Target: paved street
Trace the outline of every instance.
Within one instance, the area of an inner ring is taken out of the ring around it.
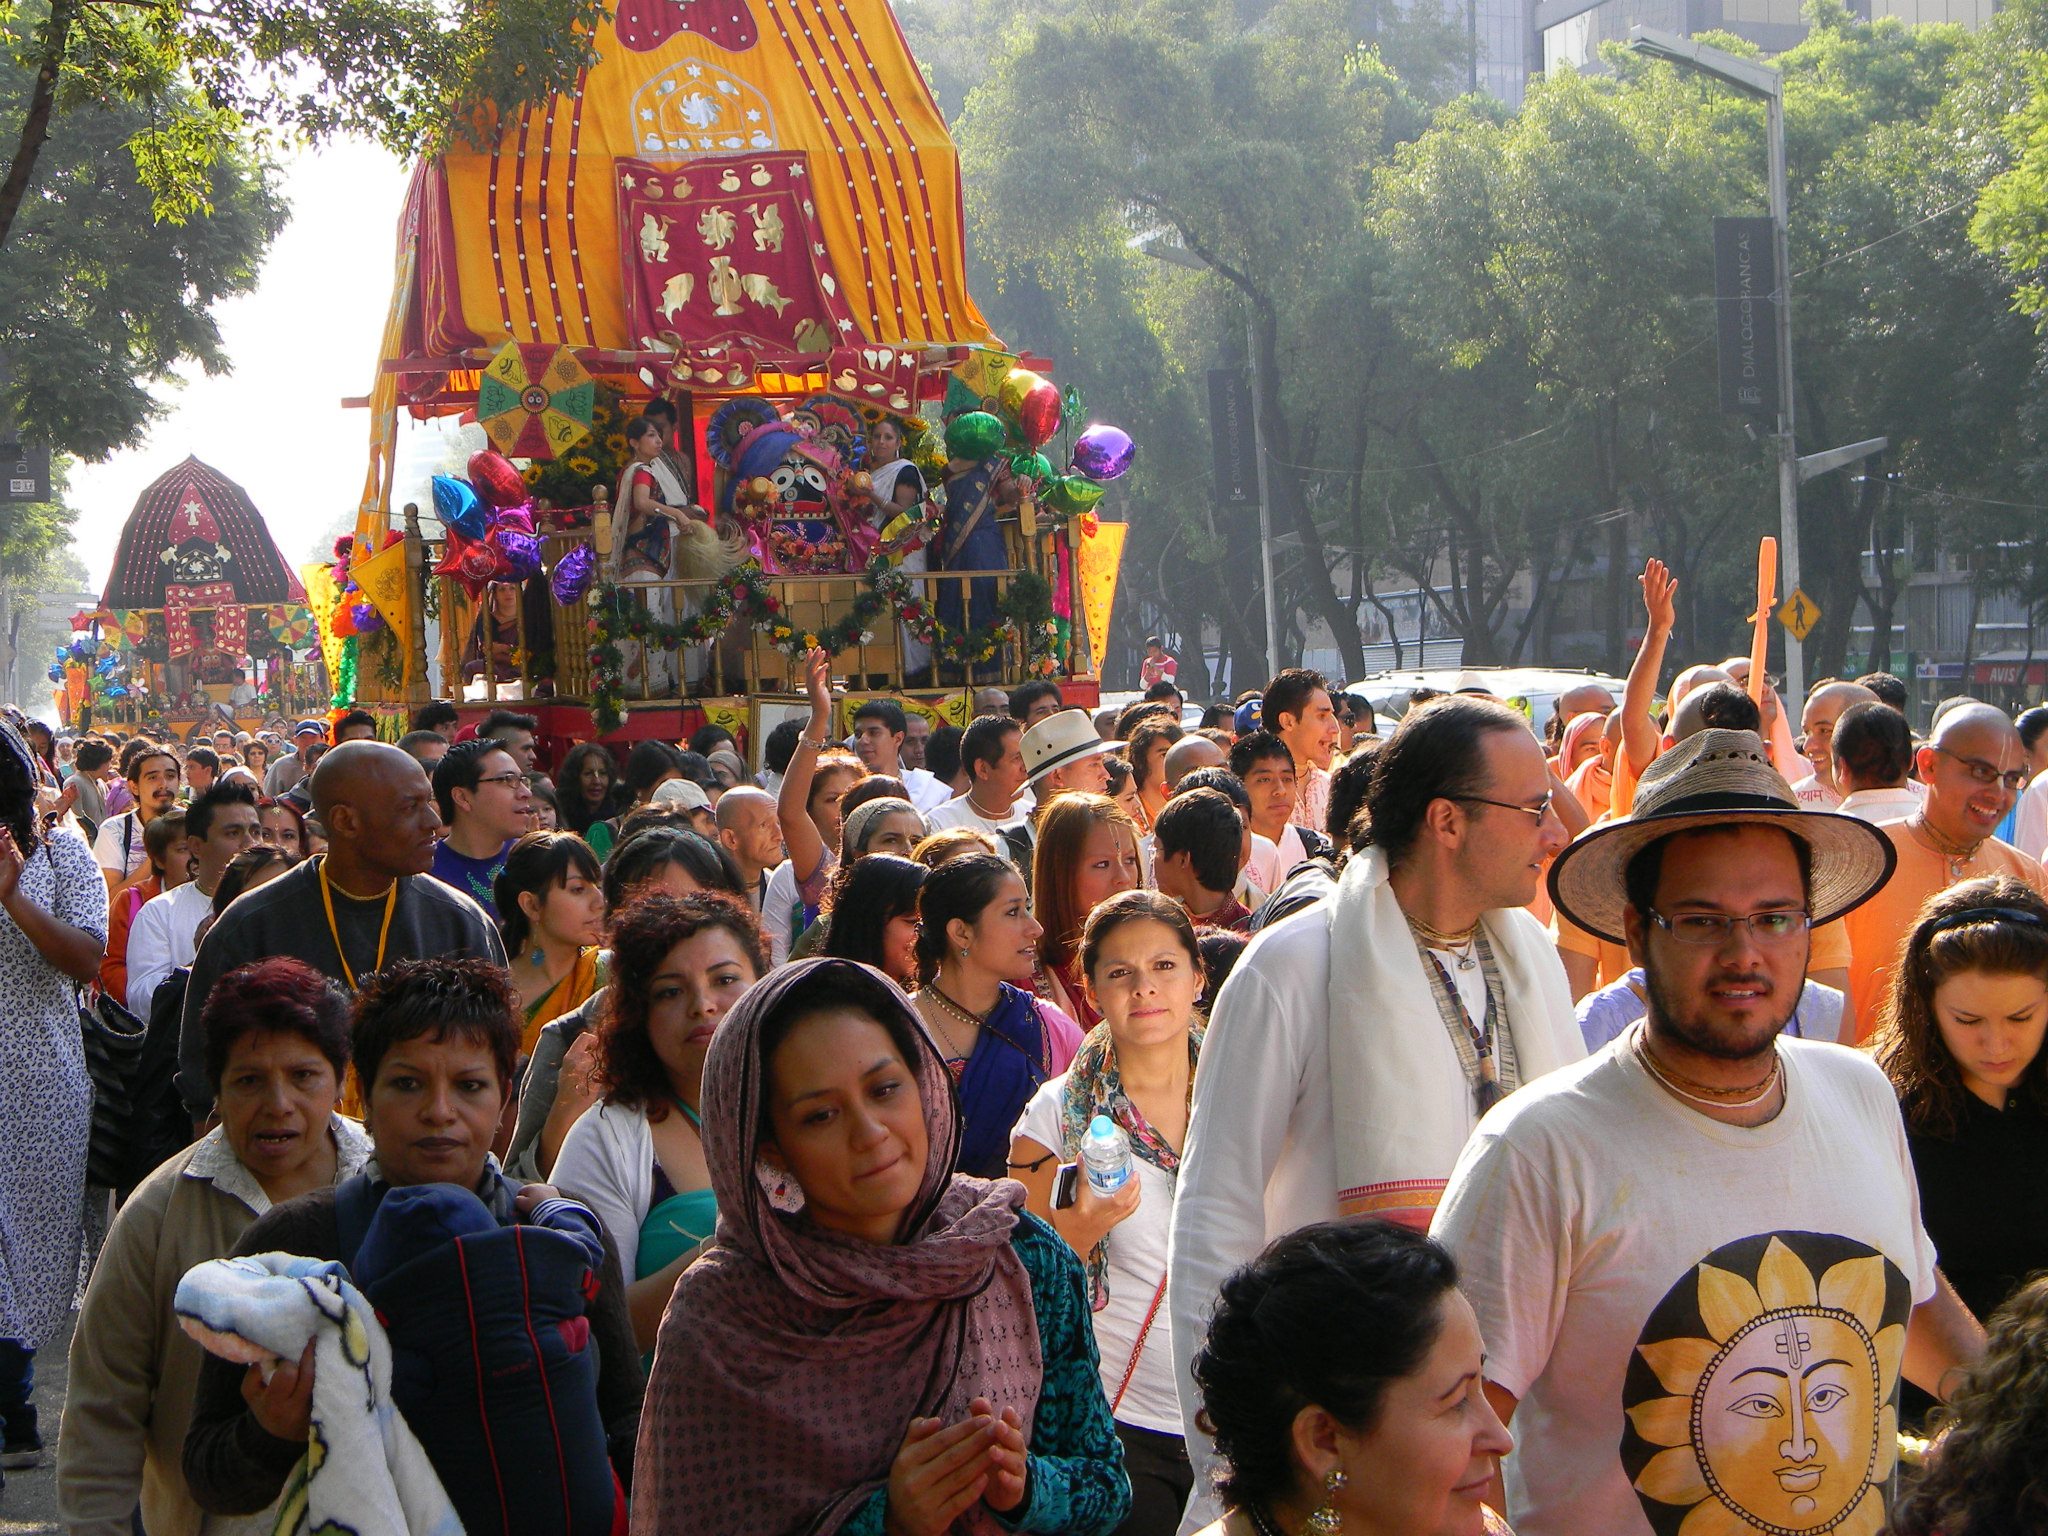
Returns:
[[[53,1536],[58,1531],[55,1483],[57,1432],[68,1377],[67,1360],[71,1331],[68,1321],[62,1335],[36,1357],[37,1386],[35,1395],[45,1447],[43,1464],[35,1469],[8,1473],[5,1490],[0,1492],[0,1536]]]

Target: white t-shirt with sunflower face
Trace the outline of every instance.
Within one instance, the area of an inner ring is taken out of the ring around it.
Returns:
[[[1924,1230],[1898,1106],[1888,1081],[1867,1057],[1832,1044],[1782,1040],[1787,1105],[1770,1124],[1745,1130],[1706,1119],[1659,1087],[1633,1053],[1638,1025],[1592,1058],[1522,1089],[1483,1120],[1460,1160],[1431,1229],[1455,1254],[1487,1348],[1487,1375],[1519,1399],[1507,1479],[1511,1521],[1521,1536],[1726,1536],[1794,1532],[1879,1536],[1896,1479],[1897,1390],[1910,1309],[1935,1292],[1935,1254]]]

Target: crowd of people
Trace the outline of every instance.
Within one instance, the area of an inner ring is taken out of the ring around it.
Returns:
[[[1951,698],[1916,732],[1896,678],[1824,679],[1792,708],[1742,661],[1672,667],[1675,580],[1653,559],[1642,574],[1646,634],[1620,699],[1589,681],[1535,722],[1481,687],[1405,701],[1399,721],[1302,668],[1193,716],[1165,647],[1148,645],[1144,699],[1090,716],[1049,681],[975,693],[964,729],[835,693],[825,652],[806,664],[807,714],[748,744],[711,725],[684,741],[547,742],[533,716],[427,707],[390,743],[367,712],[301,722],[289,741],[60,738],[32,721],[0,723],[0,974],[11,1003],[0,1073],[0,1410],[9,1470],[41,1464],[33,1363],[77,1305],[55,1478],[67,1531],[186,1536],[404,1506],[411,1530],[1221,1536],[1817,1532],[1963,1535],[2048,1530],[2048,1068],[2048,718]],[[124,1129],[95,1123],[78,1000],[96,988],[164,1046],[171,1144],[131,1189],[89,1184],[88,1149]],[[309,1293],[326,1299],[309,1332],[276,1332]]]

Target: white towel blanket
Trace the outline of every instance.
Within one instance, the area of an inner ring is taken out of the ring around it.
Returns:
[[[273,1365],[299,1359],[309,1339],[315,1343],[311,1428],[306,1456],[286,1480],[275,1536],[347,1531],[352,1536],[461,1536],[463,1527],[423,1449],[390,1399],[391,1348],[373,1310],[338,1263],[272,1253],[204,1262],[187,1271],[174,1294],[174,1309],[184,1330],[209,1351],[233,1361]]]
[[[1429,985],[1411,930],[1389,884],[1385,854],[1373,847],[1348,862],[1327,907],[1330,935],[1328,1035],[1338,1207],[1345,1216],[1375,1216],[1426,1229],[1456,1161],[1477,1122],[1475,1097]],[[1523,908],[1488,910],[1481,919],[1500,972],[1507,1017],[1522,1085],[1585,1055],[1560,959],[1545,930]]]

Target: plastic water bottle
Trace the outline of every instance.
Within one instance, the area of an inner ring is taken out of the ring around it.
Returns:
[[[1080,1146],[1080,1157],[1087,1180],[1097,1195],[1110,1196],[1118,1192],[1131,1177],[1131,1150],[1128,1135],[1107,1116],[1097,1115],[1091,1121]]]

